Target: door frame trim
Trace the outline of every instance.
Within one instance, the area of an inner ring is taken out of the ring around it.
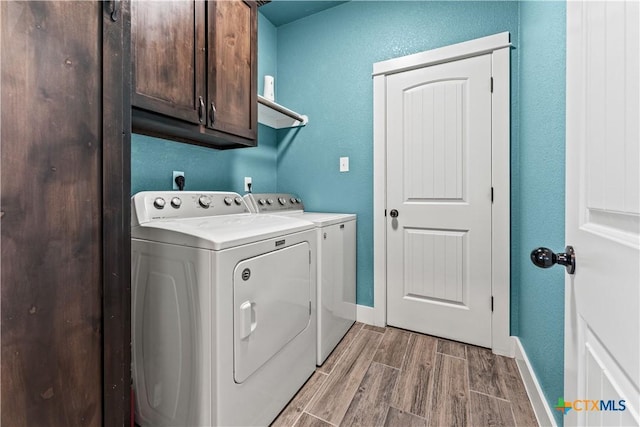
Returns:
[[[120,1],[119,20],[113,21],[109,4],[102,3],[102,21],[103,41],[102,52],[103,74],[103,87],[109,89],[103,91],[102,148],[102,346],[102,426],[128,426],[132,417],[131,408],[131,259],[130,215],[131,177],[131,111],[130,94],[131,86],[129,69],[130,59],[130,0]]]
[[[386,326],[387,315],[386,220],[385,214],[386,204],[386,76],[396,73],[486,54],[492,54],[492,75],[494,81],[492,99],[492,186],[494,190],[494,201],[492,207],[492,295],[494,299],[494,310],[492,314],[492,349],[494,353],[513,357],[515,351],[513,341],[510,336],[510,153],[510,32],[497,34],[373,64],[373,202],[374,272],[374,298],[373,317],[375,326]]]

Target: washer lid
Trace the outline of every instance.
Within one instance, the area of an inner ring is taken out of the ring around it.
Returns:
[[[298,218],[281,216],[246,214],[211,217],[159,220],[132,227],[132,238],[136,238],[193,247],[216,250],[220,250],[307,230],[313,229],[315,224]]]

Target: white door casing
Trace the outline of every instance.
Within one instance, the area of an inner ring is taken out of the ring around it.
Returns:
[[[473,57],[394,74],[387,77],[387,210],[393,212],[387,220],[387,321],[388,325],[491,348],[491,54]]]
[[[490,246],[499,250],[500,256],[494,256],[487,268],[491,270],[490,284],[494,300],[494,310],[491,314],[490,347],[498,354],[513,355],[512,341],[509,336],[509,295],[510,291],[509,278],[510,216],[509,212],[510,178],[509,138],[510,130],[509,118],[510,108],[509,70],[510,42],[509,32],[495,35],[374,64],[374,303],[373,316],[374,324],[381,326],[387,324],[387,278],[392,276],[387,271],[387,219],[384,215],[385,208],[393,209],[387,199],[390,195],[386,190],[387,172],[387,140],[390,131],[387,119],[388,87],[395,78],[394,74],[468,58],[488,56],[493,83],[493,91],[490,104],[487,108],[492,119],[490,123],[491,142],[487,152],[491,160],[490,185],[485,192],[489,198],[492,186],[494,190],[494,201],[491,211],[489,227],[491,231]],[[434,242],[444,239],[442,233],[435,232],[426,237]],[[453,233],[448,240],[465,239]],[[405,218],[403,207],[398,218]],[[484,84],[488,88],[491,83],[487,80]],[[490,303],[487,299],[485,307],[490,308]],[[443,231],[452,231],[443,226]],[[455,192],[460,189],[456,185]]]
[[[610,409],[597,411],[578,405],[565,414],[565,425],[596,426],[640,426],[640,255],[640,135],[639,131],[640,111],[639,35],[640,3],[632,0],[611,2],[572,1],[567,3],[567,48],[566,243],[575,247],[577,263],[575,276],[567,276],[565,287],[565,404],[577,400],[604,400]]]

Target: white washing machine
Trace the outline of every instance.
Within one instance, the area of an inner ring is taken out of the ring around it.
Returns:
[[[303,201],[295,195],[278,193],[248,193],[244,197],[252,211],[261,214],[283,215],[295,220],[302,219],[310,221],[316,225],[318,247],[317,256],[317,317],[317,366],[322,364],[356,320],[356,214],[305,212]]]
[[[316,355],[316,266],[312,261],[316,256],[316,232],[313,223],[300,219],[250,214],[244,200],[236,193],[206,192],[141,192],[132,197],[132,373],[136,395],[135,416],[140,426],[246,426],[269,425],[314,371]]]

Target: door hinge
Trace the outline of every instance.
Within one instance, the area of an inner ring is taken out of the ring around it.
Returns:
[[[494,90],[494,80],[492,76],[490,79],[490,90],[492,94]]]
[[[494,298],[492,295],[491,300],[491,312],[495,311],[494,310]]]
[[[311,251],[309,251],[309,263],[311,266]]]
[[[491,201],[493,204],[494,200],[494,189],[495,188],[491,187]]]
[[[386,218],[387,214],[387,209],[385,209],[384,211],[384,215]]]
[[[310,300],[308,305],[309,309],[309,315],[311,315],[312,311],[311,301]]]

